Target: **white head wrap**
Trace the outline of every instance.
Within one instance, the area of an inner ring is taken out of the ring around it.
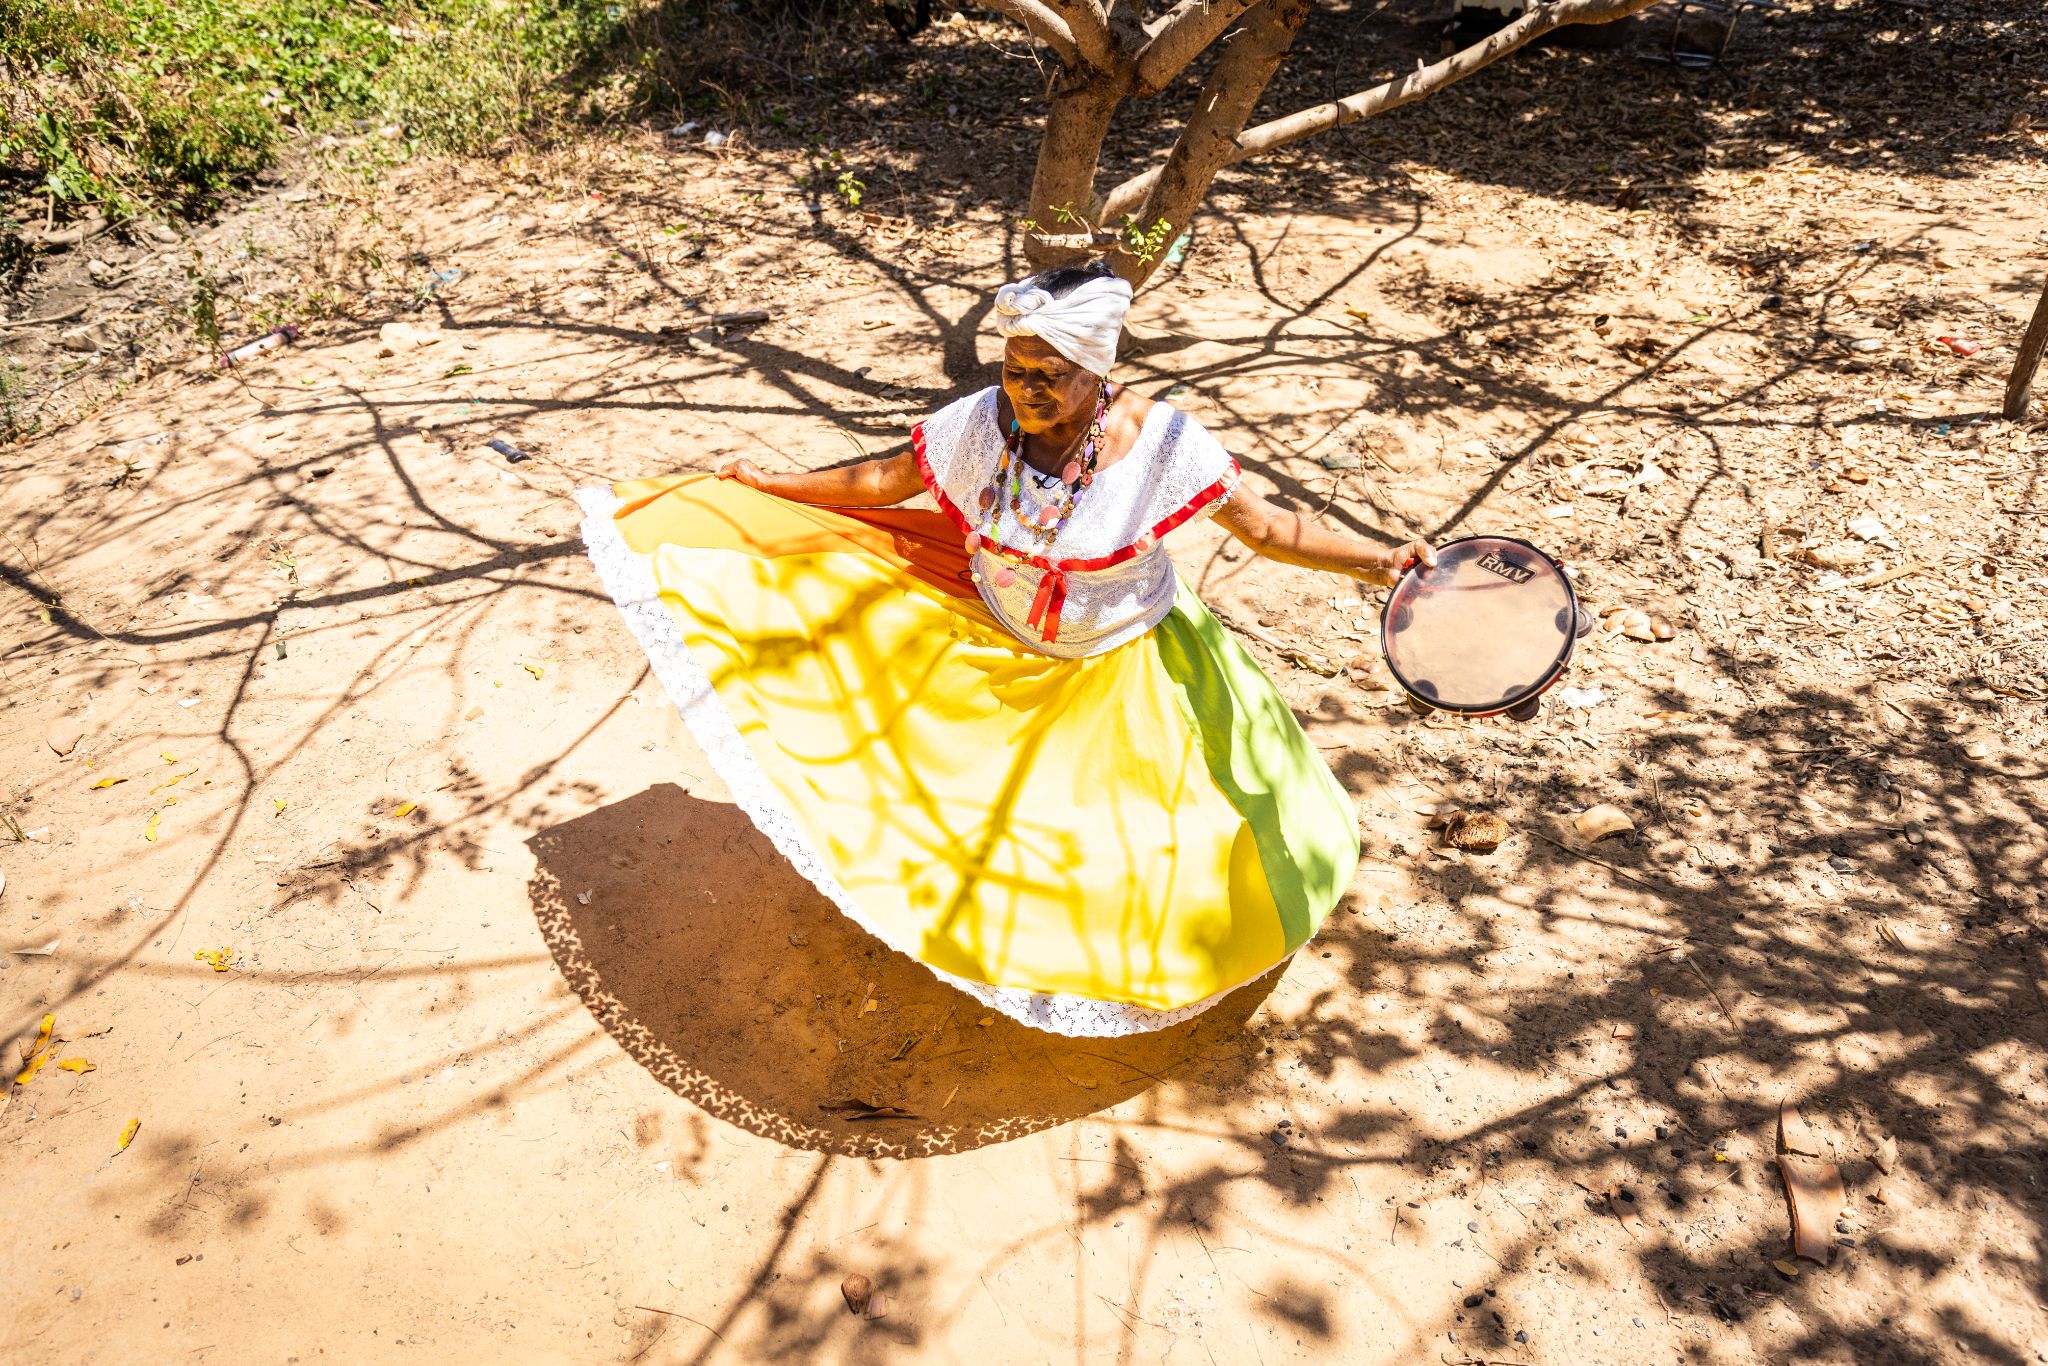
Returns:
[[[1099,375],[1106,375],[1114,362],[1118,338],[1132,298],[1131,286],[1119,277],[1090,278],[1066,294],[1057,297],[1025,280],[1004,285],[996,294],[993,326],[1005,338],[1034,334],[1078,366]]]

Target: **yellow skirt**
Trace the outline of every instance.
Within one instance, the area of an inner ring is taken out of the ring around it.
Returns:
[[[698,474],[583,491],[586,542],[601,577],[732,796],[784,855],[848,916],[949,983],[1028,1024],[1066,1034],[1117,1035],[1175,1024],[1276,965],[1309,939],[1350,882],[1359,852],[1351,805],[1266,677],[1183,583],[1171,614],[1146,636],[1089,659],[1051,659],[1014,638],[978,600],[956,530],[935,512],[826,510],[785,501],[738,483]]]

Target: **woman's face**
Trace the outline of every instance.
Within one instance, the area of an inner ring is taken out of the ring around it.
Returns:
[[[1021,430],[1033,435],[1073,421],[1092,411],[1101,378],[1066,359],[1042,339],[1027,335],[1007,339],[1001,382]]]

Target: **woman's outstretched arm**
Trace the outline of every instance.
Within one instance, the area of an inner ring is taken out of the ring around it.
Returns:
[[[1216,520],[1255,552],[1280,562],[1345,575],[1371,584],[1390,586],[1398,581],[1401,571],[1413,559],[1433,566],[1436,554],[1426,541],[1414,540],[1383,550],[1357,537],[1316,526],[1292,510],[1281,508],[1240,485],[1216,515]]]
[[[912,450],[907,450],[836,469],[792,474],[766,474],[746,458],[721,466],[716,474],[792,501],[819,506],[869,508],[887,507],[902,503],[922,491],[923,485]]]

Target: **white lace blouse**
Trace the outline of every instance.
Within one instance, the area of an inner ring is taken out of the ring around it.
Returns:
[[[1060,658],[1103,653],[1150,631],[1170,611],[1175,595],[1174,569],[1160,541],[1169,531],[1221,507],[1241,477],[1237,463],[1198,422],[1163,402],[1153,406],[1131,451],[1098,472],[1052,546],[1030,554],[1034,541],[1008,506],[1007,491],[997,500],[996,549],[983,545],[972,557],[979,593],[996,617],[1026,644]],[[987,517],[979,510],[981,493],[994,479],[1005,441],[998,420],[998,388],[991,387],[950,404],[913,428],[913,443],[923,481],[941,510],[963,533],[987,533]],[[1028,519],[1059,498],[1062,485],[1025,468],[1021,508]]]

